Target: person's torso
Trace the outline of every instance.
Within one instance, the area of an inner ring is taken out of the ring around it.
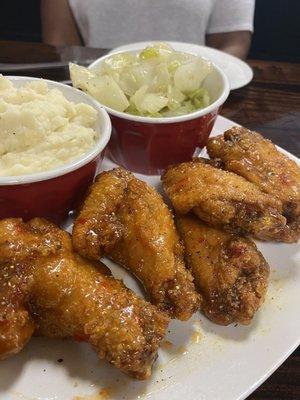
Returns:
[[[69,0],[73,13],[83,38],[86,45],[94,47],[103,47],[112,48],[124,44],[132,42],[150,40],[166,40],[181,41],[204,44],[205,40],[205,33],[214,4],[216,0],[90,0],[86,1],[78,0]]]

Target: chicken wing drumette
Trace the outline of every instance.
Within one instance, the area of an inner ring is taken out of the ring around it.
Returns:
[[[287,218],[288,224],[287,229],[283,232],[283,236],[290,237],[290,241],[297,241],[300,236],[300,169],[296,163],[278,150],[272,142],[262,137],[259,133],[253,132],[241,127],[235,127],[228,130],[222,135],[210,139],[207,145],[207,149],[211,158],[221,160],[226,170],[231,171],[243,177],[257,186],[264,192],[274,196],[282,202],[283,206],[283,215]]]
[[[144,182],[137,179],[129,172],[121,168],[101,173],[97,178],[90,191],[75,222],[73,232],[73,240],[74,248],[83,256],[93,260],[99,259],[102,255],[106,255],[127,268],[141,280],[154,304],[174,318],[186,320],[199,308],[199,299],[194,287],[192,275],[185,268],[183,257],[183,252],[171,213],[159,194]]]
[[[204,162],[194,161],[171,166],[167,169],[163,177],[163,185],[177,213],[185,214],[191,211],[204,221],[212,225],[216,225],[239,234],[250,234],[262,240],[278,240],[278,236],[286,226],[286,218],[282,216],[282,205],[280,201],[272,196],[263,192],[253,184],[233,173],[224,171]]]
[[[201,308],[207,317],[217,324],[226,325],[237,322],[243,324],[250,323],[255,313],[264,300],[268,283],[269,267],[263,256],[257,249],[255,244],[252,240],[209,226],[191,214],[184,216],[177,216],[177,226],[185,247],[185,254],[187,265],[190,269],[194,277],[196,286],[203,298]]]
[[[34,219],[26,224],[19,219],[0,220],[0,360],[21,350],[34,332],[47,337],[64,338],[70,337],[90,343],[99,355],[124,372],[136,378],[143,379],[150,377],[152,364],[156,357],[158,346],[163,337],[169,320],[166,315],[147,302],[139,298],[119,281],[108,275],[108,270],[102,263],[88,261],[74,253],[69,235],[54,225],[42,219]]]

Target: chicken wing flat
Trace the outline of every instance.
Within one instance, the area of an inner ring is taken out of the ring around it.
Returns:
[[[231,171],[243,177],[256,185],[264,192],[274,196],[280,200],[283,204],[283,212],[287,219],[294,219],[300,217],[300,169],[295,162],[282,153],[277,150],[275,146],[271,141],[264,138],[258,133],[246,129],[241,127],[235,127],[228,130],[222,135],[209,139],[207,146],[207,150],[211,158],[219,158],[224,164],[226,170]]]
[[[281,215],[282,205],[280,201],[274,197],[261,191],[258,187],[236,174],[219,169],[202,162],[193,161],[171,166],[167,169],[163,177],[163,185],[177,213],[185,214],[191,211],[204,221],[212,225],[216,225],[239,234],[250,234],[262,240],[282,240],[281,234],[286,225],[286,218]]]
[[[140,279],[154,304],[162,310],[167,312],[171,317],[186,320],[199,308],[199,301],[190,272],[186,270],[183,257],[183,252],[171,213],[159,194],[144,182],[139,180],[132,174],[120,167],[111,171],[101,173],[97,178],[90,191],[75,222],[73,230],[73,241],[74,247],[81,255],[94,260],[105,254],[128,269]]]
[[[269,267],[262,254],[258,251],[254,242],[250,239],[226,232],[218,228],[211,227],[191,214],[177,217],[177,226],[185,247],[186,262],[194,277],[196,286],[203,298],[201,307],[206,316],[217,324],[226,325],[233,323],[249,324],[255,313],[264,301],[268,283]]]
[[[139,298],[119,281],[108,275],[108,270],[102,263],[88,261],[73,252],[70,235],[43,219],[34,219],[26,224],[19,219],[7,219],[0,221],[0,360],[20,351],[34,332],[47,337],[60,338],[72,337],[80,341],[86,341],[93,346],[100,358],[104,358],[127,374],[139,379],[149,378],[151,371],[151,367],[156,357],[158,346],[164,336],[169,320],[167,316],[145,301]]]

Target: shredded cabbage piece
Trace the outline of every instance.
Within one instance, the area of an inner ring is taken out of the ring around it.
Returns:
[[[74,86],[86,92],[104,105],[113,109],[135,115],[148,116],[157,118],[183,115],[206,107],[211,103],[208,91],[203,85],[204,80],[212,71],[212,64],[207,60],[195,55],[176,51],[168,44],[158,42],[147,47],[138,53],[134,52],[126,52],[112,55],[105,60],[98,69],[92,71],[84,67],[71,63],[69,67],[71,79]]]

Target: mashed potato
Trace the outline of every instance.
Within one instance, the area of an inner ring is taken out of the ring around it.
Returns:
[[[67,163],[79,157],[88,151],[95,143],[96,132],[93,128],[96,121],[97,111],[89,105],[82,103],[76,104],[68,101],[58,89],[49,89],[46,83],[42,81],[33,81],[18,89],[6,78],[0,75],[0,176],[10,176],[30,174],[50,170]]]

